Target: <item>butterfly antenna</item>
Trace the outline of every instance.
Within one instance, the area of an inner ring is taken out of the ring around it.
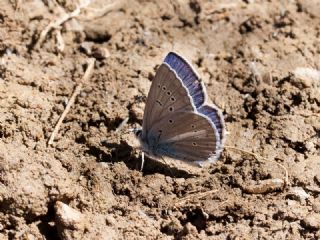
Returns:
[[[126,117],[120,124],[116,129],[115,132],[116,133],[120,132],[125,126],[128,122],[129,121],[129,117]]]

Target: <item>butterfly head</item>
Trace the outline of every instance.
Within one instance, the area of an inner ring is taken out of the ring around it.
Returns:
[[[140,139],[142,135],[142,128],[135,128],[133,129],[132,130],[132,131],[138,139]]]
[[[135,135],[137,139],[138,139],[140,143],[140,147],[144,153],[149,154],[150,151],[149,146],[146,141],[142,138],[142,132],[143,134],[142,128],[134,128],[130,130],[135,134]]]

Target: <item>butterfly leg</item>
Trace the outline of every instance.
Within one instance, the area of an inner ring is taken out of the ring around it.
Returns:
[[[168,168],[169,172],[170,172],[171,176],[175,176],[173,170],[172,172],[172,164],[173,166],[173,167],[177,167],[176,166],[174,163],[170,164],[165,158],[161,156],[162,161],[163,161]]]
[[[144,152],[142,152],[141,157],[141,166],[140,170],[142,173],[143,169],[145,160],[144,159]]]

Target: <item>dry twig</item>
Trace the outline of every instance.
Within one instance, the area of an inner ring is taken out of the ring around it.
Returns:
[[[59,52],[63,52],[65,47],[65,44],[61,34],[61,32],[62,31],[58,30],[56,31],[57,47],[57,48]]]
[[[258,184],[254,184],[250,185],[242,186],[243,191],[247,193],[254,194],[260,194],[272,192],[278,190],[283,189],[285,183],[283,179],[279,179],[277,178],[275,179],[268,179],[259,181]]]
[[[88,12],[83,16],[83,15],[80,17],[84,17],[85,20],[89,20],[101,17],[106,15],[110,12],[118,10],[124,7],[126,1],[122,0],[118,0],[104,6],[100,8],[93,7],[89,7],[87,8]]]
[[[35,47],[40,47],[44,41],[48,33],[54,29],[59,28],[61,24],[62,24],[70,19],[75,17],[79,15],[81,11],[81,9],[87,7],[91,2],[91,0],[84,0],[86,1],[82,1],[76,9],[70,13],[66,13],[53,21],[52,21],[43,29],[37,42],[35,45]]]
[[[80,92],[82,88],[84,82],[87,81],[90,76],[93,69],[95,60],[92,58],[88,60],[88,66],[85,73],[83,77],[74,90],[66,107],[64,111],[60,117],[52,133],[48,142],[48,145],[50,145],[53,143],[55,136],[57,133],[65,117],[69,111],[74,102],[76,97]]]
[[[189,202],[193,200],[197,200],[205,197],[213,193],[215,193],[219,191],[217,190],[209,190],[211,191],[201,192],[196,192],[186,196],[187,197],[184,197],[178,200],[174,203],[174,206],[178,207],[186,203],[187,202]]]

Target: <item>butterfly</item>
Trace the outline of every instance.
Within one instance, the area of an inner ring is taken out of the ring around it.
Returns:
[[[194,165],[202,165],[207,162],[212,163],[218,159],[222,151],[225,140],[225,125],[223,116],[219,108],[213,104],[208,103],[208,98],[205,87],[203,83],[196,72],[189,63],[185,59],[174,52],[169,52],[158,69],[152,83],[146,102],[143,119],[142,128],[134,131],[137,138],[139,139],[142,150],[142,168],[144,161],[144,153],[153,158],[157,159],[166,157],[179,160],[186,163]]]

